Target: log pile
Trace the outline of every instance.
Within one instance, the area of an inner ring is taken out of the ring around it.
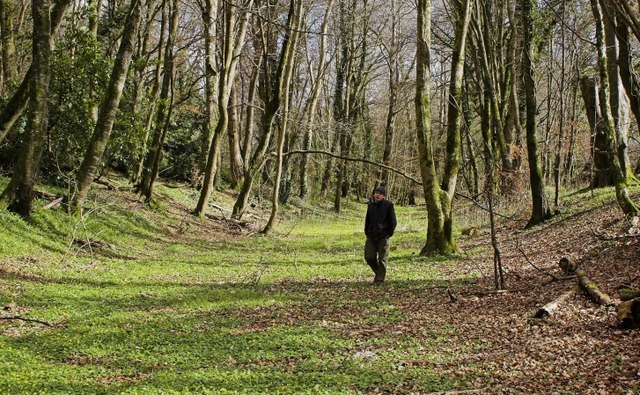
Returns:
[[[578,287],[594,302],[601,306],[609,307],[615,305],[613,299],[608,295],[600,290],[597,284],[590,279],[583,270],[579,269],[577,264],[568,260],[567,258],[561,258],[559,265],[565,275],[575,275],[577,279],[577,284],[552,301],[537,310],[533,317],[540,319],[548,317],[554,313],[562,303],[572,295]],[[640,290],[627,288],[620,289],[620,300],[622,301],[617,307],[617,312],[621,327],[626,328],[640,328]]]

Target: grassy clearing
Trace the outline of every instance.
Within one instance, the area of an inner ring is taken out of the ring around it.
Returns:
[[[195,197],[179,188],[159,188],[161,199],[150,207],[144,206],[132,195],[100,191],[85,222],[65,215],[61,210],[37,211],[28,223],[8,212],[0,212],[0,301],[6,308],[1,317],[36,318],[53,326],[13,319],[0,321],[0,392],[13,394],[56,393],[183,393],[299,393],[322,394],[417,391],[424,392],[466,387],[435,373],[430,363],[443,358],[437,351],[456,329],[445,326],[405,329],[421,314],[407,306],[399,307],[397,294],[430,302],[423,288],[443,284],[437,268],[449,264],[416,257],[424,240],[425,213],[420,209],[398,208],[399,230],[393,240],[388,285],[376,288],[370,284],[372,275],[362,259],[364,204],[350,203],[347,212],[338,216],[318,209],[284,219],[274,236],[228,235],[211,220],[199,221],[187,214]],[[461,283],[474,280],[461,277]]]

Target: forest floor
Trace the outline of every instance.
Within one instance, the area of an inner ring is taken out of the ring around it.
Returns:
[[[548,318],[532,318],[537,309],[576,286],[576,278],[566,278],[557,263],[563,256],[576,263],[616,302],[620,287],[640,288],[640,237],[627,235],[631,225],[616,206],[611,191],[576,193],[552,220],[525,231],[526,216],[498,217],[497,237],[506,283],[505,292],[494,292],[493,255],[485,213],[466,208],[458,222],[477,227],[479,232],[457,238],[462,252],[454,257],[418,257],[424,238],[424,208],[398,208],[399,227],[393,241],[387,282],[381,286],[371,284],[372,275],[361,259],[363,203],[347,203],[346,214],[328,214],[318,207],[288,208],[275,234],[265,237],[257,234],[266,212],[258,205],[245,221],[230,220],[223,201],[202,222],[188,214],[195,197],[182,189],[164,188],[156,204],[148,208],[134,194],[100,191],[92,219],[78,223],[55,210],[42,212],[29,222],[2,213],[0,257],[0,300],[5,307],[0,316],[0,393],[287,393],[332,394],[355,393],[421,394],[434,393],[525,394],[640,394],[640,330],[620,330],[615,307],[598,307],[577,290]]]

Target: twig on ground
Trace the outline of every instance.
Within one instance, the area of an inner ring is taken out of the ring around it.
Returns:
[[[20,320],[30,322],[34,322],[39,323],[46,326],[52,327],[53,325],[45,321],[37,319],[27,318],[19,316],[0,316],[0,320]]]
[[[522,255],[529,264],[540,273],[547,275],[551,277],[556,281],[560,280],[561,279],[557,276],[547,271],[540,268],[533,263],[528,257],[521,247],[519,239],[516,239],[516,248]]]

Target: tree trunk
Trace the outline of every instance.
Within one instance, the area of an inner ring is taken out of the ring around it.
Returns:
[[[522,0],[522,11],[524,35],[523,68],[524,86],[526,101],[526,136],[530,178],[532,202],[532,213],[529,221],[527,227],[535,226],[550,217],[550,212],[545,192],[538,149],[537,134],[537,124],[536,120],[537,106],[535,87],[533,60],[533,44],[534,30],[532,12],[532,4],[531,0]]]
[[[266,157],[273,133],[274,123],[277,114],[280,109],[287,62],[291,59],[291,41],[287,36],[282,44],[275,72],[272,76],[267,72],[264,73],[264,78],[271,82],[269,86],[265,88],[265,95],[267,95],[267,99],[261,121],[262,132],[258,146],[251,159],[249,166],[245,167],[245,171],[243,183],[240,193],[234,205],[232,213],[233,218],[240,219],[244,213],[253,184],[254,180],[262,169],[266,161]],[[290,8],[287,22],[287,26],[290,30],[293,16],[292,9]],[[270,63],[267,60],[266,47],[262,63],[267,71]]]
[[[311,94],[307,108],[307,124],[303,138],[303,150],[310,150],[313,142],[313,131],[315,123],[315,119],[320,90],[322,87],[323,78],[328,65],[326,58],[326,52],[327,32],[329,24],[329,19],[333,5],[334,0],[328,0],[326,11],[323,20],[320,31],[320,39],[319,52],[318,69],[316,75],[312,77],[312,89]],[[308,179],[309,167],[309,163],[306,155],[302,157],[300,171],[300,190],[299,195],[301,199],[305,200],[310,194],[310,188]],[[311,61],[308,66],[311,68]]]
[[[205,99],[206,117],[202,129],[202,135],[200,151],[200,156],[198,161],[199,169],[198,179],[205,173],[208,155],[212,140],[213,133],[217,122],[217,111],[218,106],[216,93],[218,86],[218,79],[219,75],[217,70],[215,58],[216,53],[218,0],[205,0],[204,5],[201,10],[203,20],[203,24],[205,47],[204,65],[205,81]]]
[[[618,30],[618,24],[614,8],[608,5],[606,1],[600,0],[600,6],[605,16],[603,19],[606,48],[606,61],[607,73],[609,80],[609,88],[611,111],[617,144],[616,151],[619,161],[623,179],[633,174],[629,158],[628,151],[629,111],[629,101],[624,91],[620,75],[619,60],[619,43],[616,35]]]
[[[1,54],[1,58],[2,84],[0,84],[0,92],[2,92],[3,85],[9,86],[14,83],[18,73],[16,60],[13,19],[13,5],[11,0],[0,0],[0,42],[2,51]]]
[[[27,102],[30,98],[30,94],[29,90],[31,86],[30,84],[35,77],[31,66],[30,66],[18,88],[0,114],[0,143],[2,143],[11,128],[27,106]],[[55,4],[50,14],[51,37],[54,37],[62,21],[66,10],[72,0],[58,0]]]
[[[262,233],[267,234],[273,230],[279,209],[279,202],[280,186],[282,177],[283,157],[283,151],[287,133],[290,97],[290,88],[292,75],[294,67],[295,51],[298,33],[301,27],[302,17],[302,0],[292,0],[290,4],[287,27],[284,39],[283,47],[284,56],[283,60],[284,64],[284,68],[282,82],[283,86],[281,91],[282,99],[281,123],[278,132],[278,137],[276,147],[276,171],[272,196],[272,208],[269,220],[262,231]]]
[[[619,155],[616,155],[616,148],[620,149],[617,139],[613,117],[611,113],[611,106],[609,98],[610,89],[607,69],[603,19],[601,10],[599,6],[598,0],[591,0],[591,6],[596,24],[596,32],[598,59],[598,68],[601,86],[598,95],[606,133],[605,139],[606,151],[613,174],[616,192],[616,196],[618,204],[624,213],[628,215],[634,216],[638,214],[638,208],[629,195],[628,186],[631,176],[625,176],[620,159]]]
[[[213,186],[214,177],[219,168],[218,164],[220,153],[220,143],[227,130],[229,117],[228,107],[235,78],[240,53],[244,46],[249,17],[248,12],[253,0],[248,0],[241,7],[247,11],[240,16],[239,28],[235,26],[238,20],[237,7],[231,4],[225,4],[225,16],[226,28],[222,63],[222,67],[219,71],[218,104],[218,120],[209,150],[203,183],[198,203],[193,213],[202,218],[205,214],[206,208]]]
[[[132,58],[133,51],[141,14],[142,0],[132,0],[122,36],[120,45],[111,74],[109,82],[92,137],[77,175],[74,195],[70,197],[72,210],[81,211],[100,163],[109,140]]]
[[[428,225],[426,242],[420,254],[425,255],[437,253],[448,254],[455,252],[456,247],[452,240],[447,239],[445,235],[445,214],[451,208],[442,205],[449,200],[441,198],[447,194],[440,189],[436,174],[431,135],[430,88],[431,8],[431,0],[418,0],[417,17],[417,43],[416,66],[416,89],[415,100],[417,141],[420,160],[420,170],[423,183],[423,191],[426,203],[428,216]]]
[[[33,196],[33,189],[46,139],[46,135],[48,127],[48,98],[50,71],[50,60],[52,43],[50,11],[50,0],[32,0],[33,29],[32,48],[32,74],[29,86],[30,100],[26,134],[11,181],[0,197],[0,201],[6,203],[8,209],[24,217],[29,217],[32,210]]]
[[[243,162],[240,146],[240,137],[238,119],[238,104],[237,90],[233,89],[231,93],[229,111],[228,140],[230,167],[230,188],[235,189],[241,181],[243,172],[242,168]]]
[[[579,269],[575,271],[579,282],[578,283],[584,292],[597,304],[605,306],[609,306],[613,305],[611,298],[606,294],[602,292],[599,288],[586,274],[583,270]]]
[[[591,143],[593,167],[593,177],[591,183],[591,188],[600,188],[614,185],[613,173],[609,159],[606,144],[607,135],[606,124],[602,116],[601,108],[598,95],[599,88],[595,78],[586,76],[581,79],[580,83],[581,91],[587,117],[592,133]]]
[[[139,191],[147,203],[151,201],[154,183],[159,172],[164,142],[169,125],[170,117],[173,104],[173,92],[172,87],[173,83],[174,63],[174,45],[177,33],[179,15],[178,0],[172,0],[171,4],[169,28],[169,33],[165,48],[163,71],[163,79],[157,111],[155,117],[155,122],[152,143],[145,159]]]

